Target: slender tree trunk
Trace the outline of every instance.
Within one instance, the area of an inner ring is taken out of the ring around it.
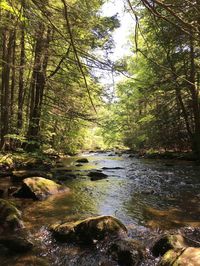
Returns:
[[[10,124],[11,128],[13,127],[13,123],[14,109],[13,110],[14,105],[14,101],[15,87],[15,81],[16,73],[15,69],[16,57],[16,32],[14,32],[14,36],[12,52],[12,71],[11,86],[11,90],[10,107]]]
[[[19,83],[18,98],[18,105],[17,120],[17,124],[18,130],[19,132],[23,125],[23,105],[24,87],[24,76],[25,58],[25,37],[24,26],[24,22],[22,22],[21,29],[21,36],[20,45],[21,49],[20,60],[19,79]],[[24,5],[24,1],[23,0],[22,5]]]

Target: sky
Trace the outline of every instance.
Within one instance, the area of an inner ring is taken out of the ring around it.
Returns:
[[[117,29],[114,31],[113,36],[115,44],[115,47],[114,52],[111,57],[112,60],[116,60],[128,54],[130,54],[130,46],[128,43],[128,38],[130,35],[132,31],[133,34],[134,30],[134,20],[132,16],[131,17],[131,13],[125,12],[125,6],[124,4],[126,0],[109,0],[103,5],[102,10],[102,14],[105,16],[112,16],[118,13],[118,17],[120,21],[121,26]]]
[[[126,9],[124,3],[126,3],[126,0],[107,0],[107,1],[103,6],[101,12],[103,16],[112,16],[118,14],[118,18],[120,22],[120,27],[116,29],[113,33],[113,37],[115,45],[113,49],[112,54],[109,55],[109,59],[112,61],[116,61],[119,59],[131,54],[131,46],[129,42],[129,37],[132,32],[133,35],[134,31],[134,26],[135,24],[134,19],[129,12],[125,11]],[[108,98],[112,101],[113,98],[115,98],[115,84],[119,81],[125,77],[121,74],[117,73],[112,74],[111,72],[105,72],[100,71],[99,74],[99,81],[102,83],[106,90],[105,89]]]

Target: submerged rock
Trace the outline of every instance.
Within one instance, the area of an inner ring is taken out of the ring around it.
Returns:
[[[94,181],[104,179],[108,177],[109,176],[101,172],[97,171],[93,171],[89,173],[88,176],[91,177],[91,181]]]
[[[0,228],[7,229],[11,229],[15,230],[15,229],[23,227],[23,223],[21,219],[21,213],[16,207],[14,204],[6,200],[2,199],[0,199]]]
[[[52,174],[50,173],[45,172],[41,171],[33,170],[17,170],[19,171],[14,171],[13,170],[12,175],[15,181],[21,181],[26,178],[29,177],[34,177],[38,176],[46,178],[52,178]]]
[[[135,265],[139,265],[139,264],[143,258],[145,253],[143,248],[140,243],[132,239],[126,238],[124,239],[120,239],[111,244],[111,245],[108,251],[111,255],[114,260],[118,261],[119,265],[128,266]]]
[[[173,250],[169,250],[162,258],[159,264],[159,266],[196,266],[200,265],[200,248],[189,247],[184,249],[180,249],[177,251]]]
[[[53,233],[56,238],[57,239],[61,241],[73,241],[80,242],[86,244],[90,244],[94,242],[96,240],[101,240],[105,238],[106,237],[117,236],[121,234],[125,234],[126,236],[127,231],[126,227],[117,219],[111,216],[96,216],[98,217],[93,217],[83,220],[75,222],[68,222],[59,224],[55,224],[50,227],[50,229]]]
[[[75,161],[78,163],[88,163],[89,162],[87,158],[81,158]]]
[[[51,180],[40,177],[33,177],[31,178],[27,178],[23,180],[23,182],[22,186],[17,192],[13,194],[15,197],[26,198],[31,198],[37,200],[41,200],[51,195],[56,194],[62,191],[69,191],[69,188],[65,187],[65,188]]]
[[[164,255],[165,253],[171,249],[178,250],[183,249],[187,247],[187,245],[186,241],[182,235],[174,234],[170,234],[168,235],[162,236],[154,245],[151,250],[153,255],[156,257]]]

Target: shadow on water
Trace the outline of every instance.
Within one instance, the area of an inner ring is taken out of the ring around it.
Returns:
[[[68,221],[80,219],[93,215],[113,215],[120,219],[129,229],[130,235],[142,239],[146,233],[154,235],[153,229],[165,230],[191,226],[196,227],[200,227],[200,208],[199,204],[200,196],[200,168],[189,163],[160,161],[158,160],[146,160],[130,158],[126,155],[120,156],[108,156],[108,154],[83,154],[88,158],[89,163],[76,166],[76,160],[80,157],[73,157],[62,160],[63,166],[62,170],[77,175],[77,179],[67,180],[63,183],[71,189],[70,193],[63,193],[56,196],[52,196],[43,202],[23,201],[23,215],[26,227],[30,230],[32,234],[40,243],[40,255],[45,258],[48,257],[51,261],[50,265],[100,265],[99,262],[104,260],[106,255],[94,249],[92,253],[86,249],[81,249],[73,245],[59,244],[54,241],[47,229],[48,225],[63,220]],[[87,175],[90,170],[101,170],[108,175],[107,179],[96,181],[91,181]],[[5,264],[9,265],[7,259]],[[118,265],[113,263],[109,265]]]

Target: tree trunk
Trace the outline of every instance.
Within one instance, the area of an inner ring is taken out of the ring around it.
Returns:
[[[21,29],[21,36],[20,45],[21,49],[20,60],[19,79],[19,83],[18,98],[18,104],[17,121],[17,126],[19,132],[23,125],[23,105],[24,87],[24,76],[25,58],[25,37],[24,26],[24,22],[22,22]],[[24,5],[24,0],[22,3],[22,8]]]
[[[12,55],[11,57],[14,38],[14,32],[5,28],[3,29],[2,38],[2,48],[3,52],[2,59],[3,59],[2,66],[2,78],[1,99],[1,149],[5,147],[5,135],[8,134],[9,129],[10,109],[10,72],[11,66],[10,68],[11,61]]]
[[[31,89],[30,87],[31,94],[30,113],[29,117],[28,140],[30,141],[34,141],[34,144],[28,145],[28,149],[34,149],[39,148],[40,136],[40,123],[42,106],[45,84],[46,86],[46,72],[48,61],[48,51],[50,39],[50,29],[46,33],[44,25],[40,25],[40,26],[36,35],[36,42],[35,53],[34,66],[32,76]]]

